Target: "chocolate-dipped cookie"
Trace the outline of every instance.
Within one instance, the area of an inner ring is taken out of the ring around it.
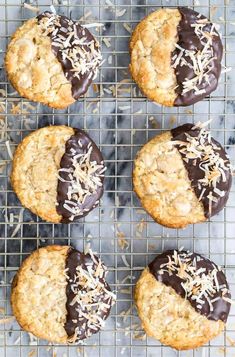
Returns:
[[[86,92],[93,79],[96,77],[98,69],[102,59],[97,40],[93,37],[89,30],[78,23],[64,16],[57,15],[49,12],[44,12],[37,17],[29,20],[22,25],[15,33],[12,37],[7,50],[5,61],[6,70],[10,81],[20,95],[34,101],[40,102],[54,108],[64,108],[73,103]]]
[[[226,278],[220,267],[213,262],[196,253],[186,251],[168,250],[156,257],[142,273],[136,285],[135,292],[135,300],[138,312],[140,318],[144,329],[149,336],[159,339],[162,343],[177,349],[182,350],[196,348],[206,343],[211,339],[215,337],[223,330],[229,314],[231,303],[231,296]]]
[[[137,155],[134,166],[133,177],[134,189],[141,201],[141,203],[148,213],[159,223],[168,227],[177,228],[182,228],[191,223],[203,222],[219,212],[224,208],[228,199],[232,181],[232,177],[231,166],[227,154],[221,145],[215,140],[211,136],[210,132],[201,125],[186,124],[155,137],[146,144],[142,148]]]
[[[99,200],[103,193],[103,184],[105,167],[102,155],[100,151],[96,145],[84,131],[65,126],[51,126],[42,128],[33,132],[25,138],[18,146],[14,154],[11,178],[12,186],[22,204],[43,219],[50,222],[57,223],[61,222],[68,223],[85,216],[94,208],[98,205]]]
[[[39,249],[33,252],[29,257],[25,259],[14,279],[12,285],[11,301],[13,312],[18,322],[24,330],[30,332],[36,336],[52,342],[63,343],[70,343],[85,339],[98,332],[104,325],[105,321],[109,315],[111,308],[115,301],[115,297],[106,281],[107,270],[101,260],[90,251],[86,255],[68,246],[58,246],[54,245]]]
[[[166,106],[186,106],[191,105],[201,100],[217,88],[219,78],[221,71],[221,63],[223,52],[223,46],[215,25],[210,22],[206,17],[191,9],[184,7],[173,9],[164,8],[150,14],[139,23],[133,32],[130,43],[130,48],[131,60],[130,69],[132,76],[144,94],[150,99]]]

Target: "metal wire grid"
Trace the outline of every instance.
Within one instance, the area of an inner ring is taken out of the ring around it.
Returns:
[[[133,29],[143,16],[160,6],[171,6],[184,5],[192,7],[220,23],[225,49],[225,66],[234,68],[233,58],[235,53],[234,26],[235,0],[230,0],[229,4],[220,0],[186,1],[162,1],[144,0],[120,1],[90,0],[53,2],[57,12],[77,19],[83,17],[84,23],[100,22],[105,24],[105,30],[101,27],[95,33],[102,45],[102,53],[106,60],[96,82],[98,86],[90,89],[85,98],[64,111],[56,111],[34,103],[29,108],[27,100],[20,98],[7,81],[3,66],[3,59],[9,37],[20,24],[35,14],[23,7],[23,1],[12,0],[6,1],[0,0],[0,44],[1,48],[0,87],[2,98],[0,98],[0,120],[1,132],[0,153],[1,157],[0,170],[0,271],[1,275],[0,306],[4,317],[11,316],[9,298],[11,281],[22,261],[33,249],[50,244],[71,244],[81,250],[89,241],[92,249],[98,253],[108,266],[110,272],[109,278],[112,288],[118,290],[118,299],[104,330],[86,341],[85,346],[50,346],[44,341],[30,338],[28,334],[22,331],[15,321],[0,325],[0,356],[8,357],[43,356],[63,357],[76,356],[165,356],[235,356],[235,312],[232,308],[226,331],[208,345],[198,350],[178,353],[149,338],[135,339],[144,334],[140,331],[139,322],[133,304],[133,289],[136,280],[142,270],[155,255],[167,248],[184,247],[206,255],[225,268],[233,296],[235,296],[234,276],[235,272],[234,258],[235,226],[235,192],[234,185],[226,209],[207,223],[191,226],[183,230],[170,230],[156,224],[143,212],[137,199],[132,191],[131,175],[133,158],[140,147],[149,139],[162,131],[180,123],[213,120],[210,126],[213,134],[226,148],[233,161],[235,137],[234,133],[235,99],[233,88],[235,77],[233,71],[223,74],[218,90],[202,102],[188,109],[165,108],[157,106],[144,98],[130,79],[128,71],[129,59],[128,55],[129,27]],[[12,191],[9,181],[11,161],[6,145],[8,140],[12,149],[31,131],[48,124],[65,124],[86,129],[102,150],[107,167],[104,197],[99,207],[80,222],[68,225],[56,225],[45,223],[28,211],[23,209]],[[36,1],[31,5],[39,7],[41,11],[47,10],[52,3],[48,1]],[[120,242],[123,236],[129,246],[122,249]],[[125,266],[125,258],[130,266]],[[119,15],[126,8],[125,14]],[[19,112],[14,108],[19,105]]]

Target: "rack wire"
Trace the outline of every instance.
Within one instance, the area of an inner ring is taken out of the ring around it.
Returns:
[[[233,296],[235,296],[235,189],[234,184],[226,209],[208,222],[190,226],[183,230],[167,229],[155,223],[143,210],[132,189],[132,163],[137,151],[148,140],[162,131],[182,123],[212,120],[210,126],[213,136],[225,145],[234,165],[235,123],[235,66],[234,62],[235,50],[235,0],[181,0],[129,0],[82,0],[32,1],[27,3],[43,11],[48,10],[52,4],[57,12],[79,20],[83,23],[99,22],[105,25],[92,30],[100,42],[103,56],[106,60],[101,69],[95,85],[91,87],[86,96],[66,110],[57,111],[19,97],[7,80],[3,64],[6,47],[11,35],[24,20],[36,15],[22,0],[0,0],[0,223],[0,312],[5,319],[12,316],[9,299],[12,279],[24,258],[34,249],[50,244],[70,244],[79,249],[88,244],[98,253],[109,268],[109,283],[117,292],[118,299],[104,330],[86,341],[82,346],[49,345],[43,340],[36,339],[20,329],[19,325],[12,319],[0,326],[0,357],[24,357],[123,356],[140,357],[161,356],[206,356],[235,357],[235,311],[233,307],[224,333],[204,347],[194,351],[177,352],[144,335],[133,304],[133,288],[140,273],[156,254],[168,248],[184,247],[206,255],[219,264],[225,269]],[[131,80],[128,70],[129,57],[128,44],[131,31],[144,16],[161,6],[179,6],[190,6],[219,23],[224,45],[224,65],[232,70],[223,74],[218,89],[209,97],[194,106],[187,108],[168,108],[155,105],[144,98]],[[85,129],[101,148],[107,167],[104,196],[99,207],[81,221],[67,225],[55,225],[44,222],[21,206],[10,186],[11,153],[24,136],[35,129],[52,124],[64,124]]]

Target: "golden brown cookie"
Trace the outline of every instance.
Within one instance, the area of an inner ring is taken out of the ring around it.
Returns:
[[[224,328],[230,309],[230,295],[226,278],[221,269],[212,262],[198,254],[182,251],[170,250],[156,257],[154,261],[143,271],[136,285],[135,292],[135,300],[139,316],[146,334],[159,340],[164,344],[179,350],[193,349],[199,347],[218,335]]]
[[[14,279],[12,285],[11,301],[13,312],[18,322],[24,330],[32,333],[37,337],[45,339],[52,342],[63,343],[73,342],[84,339],[98,332],[103,326],[110,312],[111,307],[115,301],[115,297],[105,279],[106,273],[106,268],[97,256],[90,251],[86,255],[68,246],[59,246],[55,245],[39,249],[33,252],[29,257],[25,259]]]
[[[53,14],[49,12],[45,12],[35,18],[29,20],[22,25],[13,35],[8,47],[5,60],[5,66],[10,81],[20,95],[34,101],[40,102],[54,108],[65,108],[76,101],[80,96],[84,94],[95,77],[102,58],[99,49],[99,44],[87,29],[81,26],[77,23],[66,17]]]
[[[140,199],[142,205],[146,210],[158,223],[171,228],[182,228],[189,224],[205,221],[222,210],[228,199],[232,181],[231,166],[226,153],[220,144],[211,137],[210,133],[206,129],[199,125],[186,124],[155,137],[142,147],[137,156],[134,163],[133,180],[134,189]]]
[[[12,186],[22,204],[43,219],[50,222],[57,223],[61,222],[68,223],[76,219],[82,218],[98,205],[99,200],[103,193],[103,187],[104,173],[105,169],[102,155],[97,146],[84,131],[65,126],[51,126],[42,128],[33,132],[25,138],[18,146],[14,154],[11,178]]]
[[[220,37],[213,24],[202,15],[189,8],[181,7],[174,9],[164,8],[154,12],[143,19],[136,27],[132,35],[130,43],[130,53],[131,57],[130,70],[133,78],[141,90],[149,99],[161,104],[168,106],[184,106],[191,105],[199,101],[216,89],[221,71],[221,64],[223,49]]]

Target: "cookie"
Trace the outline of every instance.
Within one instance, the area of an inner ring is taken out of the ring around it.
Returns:
[[[204,16],[191,9],[184,7],[180,7],[175,9],[164,8],[150,14],[139,23],[133,32],[130,43],[130,53],[131,57],[130,70],[133,78],[141,90],[149,99],[161,104],[168,106],[186,106],[191,105],[201,100],[217,88],[219,78],[221,71],[221,63],[223,52],[222,42],[214,24],[213,24]]]
[[[75,342],[86,338],[98,332],[104,325],[105,321],[109,315],[111,308],[115,301],[115,297],[106,281],[107,270],[101,260],[90,251],[86,255],[68,246],[61,246],[55,245],[38,249],[25,259],[22,265],[14,278],[12,285],[11,302],[13,313],[21,327],[35,336],[52,342],[63,343]]]
[[[54,108],[60,109],[65,108],[76,101],[79,97],[85,94],[93,79],[95,78],[102,59],[97,40],[93,37],[89,30],[78,23],[64,16],[57,15],[49,12],[44,12],[37,17],[29,20],[22,25],[13,35],[8,47],[5,60],[5,66],[10,81],[20,95],[33,101],[40,102]]]
[[[198,254],[184,251],[169,250],[156,257],[142,273],[136,285],[135,292],[135,300],[139,316],[146,334],[159,340],[164,344],[172,347],[178,350],[183,350],[196,348],[206,343],[211,339],[217,336],[224,328],[230,310],[231,302],[231,296],[226,278],[220,267],[211,261]]]
[[[134,189],[140,199],[142,205],[145,209],[158,223],[171,228],[182,228],[190,224],[205,221],[222,210],[227,203],[232,182],[232,177],[231,166],[227,154],[220,144],[212,138],[210,132],[205,129],[202,125],[185,124],[155,137],[142,147],[137,156],[134,163],[133,178]]]
[[[25,138],[18,146],[14,154],[12,171],[11,176],[11,183],[14,190],[22,204],[44,220],[55,223],[68,223],[85,216],[94,208],[99,204],[99,200],[103,193],[103,189],[104,173],[105,169],[102,154],[96,145],[84,131],[65,126],[51,126],[42,128],[33,132]]]

